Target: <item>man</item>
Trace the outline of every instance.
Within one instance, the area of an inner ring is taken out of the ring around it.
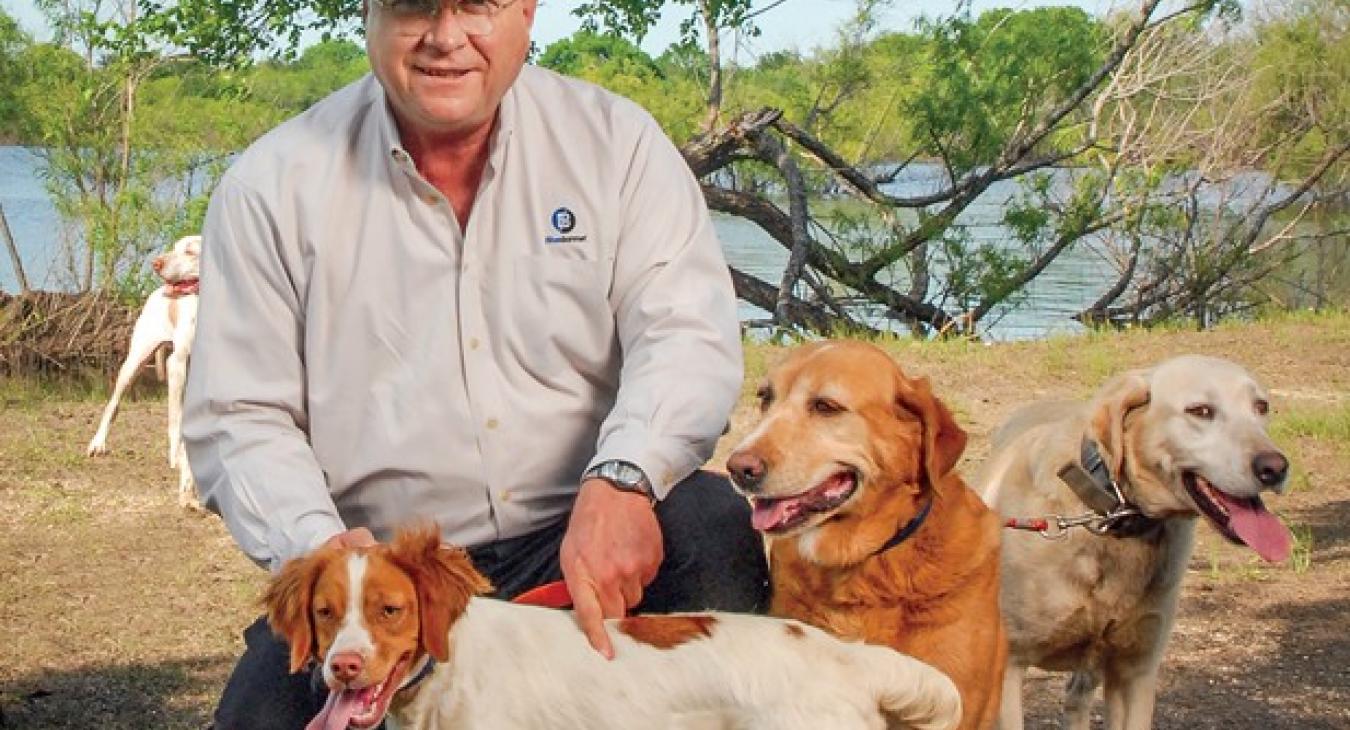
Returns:
[[[741,365],[734,295],[699,187],[655,122],[638,107],[599,89],[524,65],[536,0],[413,2],[367,2],[364,12],[372,73],[255,142],[219,182],[206,219],[200,316],[186,404],[185,439],[202,495],[250,557],[271,567],[325,544],[365,545],[416,519],[435,519],[449,541],[464,544],[504,598],[560,577],[567,581],[580,627],[598,651],[613,656],[601,619],[631,610],[759,610],[765,601],[767,571],[744,504],[721,478],[696,471],[710,454],[740,389]],[[248,645],[216,712],[217,728],[300,728],[323,704],[307,676],[286,677],[286,650],[261,621],[245,632]]]

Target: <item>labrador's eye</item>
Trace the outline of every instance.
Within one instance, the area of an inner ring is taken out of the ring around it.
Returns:
[[[1269,402],[1263,399],[1260,399],[1255,402],[1254,407],[1257,414],[1264,416],[1269,413]]]
[[[827,416],[843,413],[846,409],[839,403],[828,398],[818,397],[811,400],[810,405],[810,410],[815,414]]]
[[[1194,404],[1185,409],[1187,414],[1205,420],[1212,420],[1215,414],[1214,408],[1208,404]]]
[[[773,404],[774,396],[772,389],[766,385],[761,387],[756,391],[756,396],[760,402],[761,411],[766,410]]]

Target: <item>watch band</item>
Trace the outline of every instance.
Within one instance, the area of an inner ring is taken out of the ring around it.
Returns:
[[[595,478],[602,479],[621,491],[635,492],[646,496],[653,506],[658,502],[652,484],[640,467],[630,462],[619,460],[608,460],[597,464],[585,472],[583,480]]]

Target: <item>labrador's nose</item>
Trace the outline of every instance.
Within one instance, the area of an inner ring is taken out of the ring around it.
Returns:
[[[728,471],[733,481],[745,492],[753,492],[757,491],[767,471],[767,466],[764,460],[758,456],[748,451],[740,451],[732,454],[728,460],[727,465]]]
[[[1275,487],[1283,482],[1288,472],[1289,462],[1281,453],[1274,451],[1269,451],[1258,454],[1253,458],[1252,465],[1253,472],[1262,485],[1268,487]]]

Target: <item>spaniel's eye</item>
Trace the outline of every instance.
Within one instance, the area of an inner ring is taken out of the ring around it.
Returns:
[[[844,412],[846,409],[839,403],[830,399],[821,397],[811,399],[810,410],[814,413],[820,415],[835,415]]]
[[[1207,404],[1194,404],[1185,409],[1187,414],[1205,420],[1209,420],[1213,419],[1215,412],[1214,408]]]
[[[1269,412],[1269,402],[1263,399],[1260,399],[1255,402],[1254,407],[1257,414],[1263,416],[1267,415]]]
[[[383,606],[383,614],[385,618],[392,618],[398,616],[403,610],[402,606],[388,605]]]
[[[330,608],[325,606],[314,609],[316,616],[326,620],[332,618],[333,614],[333,610]]]

